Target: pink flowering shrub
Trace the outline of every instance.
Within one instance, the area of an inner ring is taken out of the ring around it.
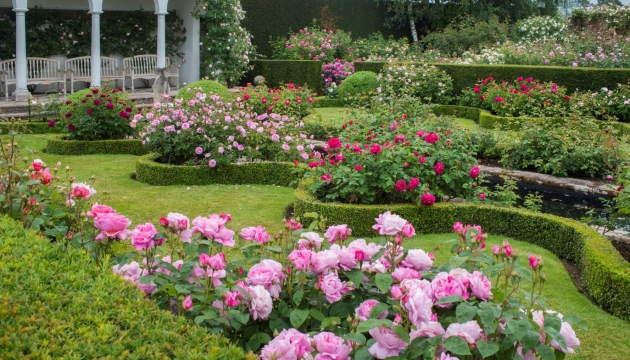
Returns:
[[[307,135],[301,132],[303,125],[302,120],[272,112],[257,113],[253,110],[252,99],[245,100],[248,94],[238,100],[227,102],[215,95],[207,96],[198,92],[195,98],[186,103],[181,99],[176,99],[174,105],[157,104],[148,112],[134,116],[131,121],[131,126],[140,129],[140,137],[148,149],[155,154],[157,161],[172,164],[200,165],[213,167],[240,161],[262,160],[271,161],[306,161],[311,155],[314,146],[308,144]]]
[[[313,99],[316,95],[306,87],[298,86],[290,83],[277,89],[270,89],[265,86],[248,86],[240,89],[242,93],[239,97],[238,101],[242,102],[258,114],[271,114],[273,113],[285,115],[297,119],[301,119],[311,113],[313,106]]]
[[[338,88],[346,78],[355,72],[353,62],[348,62],[341,59],[336,59],[331,63],[324,63],[322,70],[322,75],[323,87],[325,95],[332,98],[336,98],[338,94]]]
[[[297,32],[291,33],[288,40],[282,40],[275,42],[270,42],[273,49],[273,57],[279,59],[312,60],[319,60],[325,63],[333,62],[337,58],[345,58],[351,41],[350,35],[341,30],[331,30],[321,29],[316,23],[311,26],[301,29]]]
[[[426,353],[430,358],[455,359],[459,356],[510,358],[516,351],[525,358],[575,352],[580,343],[571,324],[582,324],[577,318],[547,310],[540,298],[544,283],[543,258],[532,254],[522,264],[518,252],[507,242],[490,250],[485,245],[486,235],[480,226],[454,223],[453,257],[440,266],[434,264],[434,255],[419,249],[404,249],[405,239],[415,236],[414,226],[398,215],[387,212],[375,219],[374,229],[381,238],[375,243],[351,238],[352,231],[344,224],[329,226],[322,236],[318,231],[322,221],[315,220],[307,227],[293,220],[287,221],[284,231],[271,238],[261,226],[241,229],[239,240],[235,231],[229,229],[230,214],[196,217],[191,223],[183,214],[170,214],[159,221],[165,232],[159,234],[151,224],[140,225],[132,231],[132,245],[137,236],[154,240],[136,247],[138,252],[123,256],[113,270],[167,309],[190,318],[213,332],[218,332],[249,350],[259,352],[262,359],[336,359],[369,358],[384,359],[392,357],[415,358]],[[531,292],[522,298],[518,290],[523,279],[531,279]],[[227,259],[226,250],[239,245],[242,255]],[[192,236],[181,234],[191,230]]]

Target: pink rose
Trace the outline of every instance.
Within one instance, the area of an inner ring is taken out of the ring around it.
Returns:
[[[257,285],[249,288],[249,293],[252,298],[249,302],[249,311],[251,316],[254,321],[259,319],[263,320],[267,319],[273,308],[273,304],[271,296],[269,292],[261,285]]]
[[[266,231],[264,227],[260,225],[256,227],[251,227],[243,228],[240,233],[243,239],[250,241],[255,241],[264,245],[268,241],[272,239]]]
[[[313,254],[312,250],[293,250],[289,255],[288,259],[292,262],[296,270],[301,271],[306,271],[310,269],[311,261]]]
[[[379,303],[379,301],[370,299],[363,302],[355,309],[355,314],[359,317],[360,321],[367,321],[370,317],[370,313],[375,305]],[[385,319],[387,316],[389,312],[385,311],[379,315],[377,319]]]
[[[317,253],[314,253],[311,262],[311,271],[317,274],[322,274],[327,273],[331,269],[337,269],[339,261],[339,259],[336,253],[330,250],[325,250]]]
[[[448,326],[444,334],[443,339],[445,340],[452,336],[458,336],[462,338],[469,344],[475,344],[478,339],[480,338],[483,333],[482,329],[476,321],[469,321],[463,324],[455,323]]]
[[[384,213],[379,215],[379,217],[375,219],[376,223],[372,228],[376,230],[381,235],[387,235],[391,236],[396,235],[402,232],[404,226],[407,225],[407,221],[399,216],[391,213],[389,210]]]
[[[434,133],[430,133],[425,137],[425,141],[430,144],[435,144],[439,139],[439,138],[438,134]]]
[[[407,343],[398,337],[398,335],[390,328],[384,326],[380,326],[369,331],[370,334],[376,341],[368,350],[372,355],[378,359],[384,359],[390,357],[394,357],[399,355],[401,351],[407,347]]]
[[[115,210],[109,206],[103,205],[97,203],[92,206],[92,209],[86,212],[86,216],[94,218],[96,217],[100,214],[111,213],[115,213]]]
[[[445,297],[450,296],[456,295],[460,296],[465,299],[469,299],[469,295],[466,286],[462,282],[458,280],[453,276],[445,272],[441,272],[436,276],[432,282],[433,294],[433,300],[436,302]],[[440,307],[446,307],[451,304],[441,304]]]
[[[434,166],[434,170],[437,176],[443,174],[444,169],[445,167],[443,163],[439,162],[437,162]]]
[[[330,332],[323,332],[314,336],[313,339],[315,347],[318,353],[313,360],[350,360],[349,354],[352,350],[352,348],[344,343],[343,339]]]
[[[393,299],[399,300],[402,296],[402,289],[397,285],[392,285],[391,289],[390,290],[390,294]]]
[[[280,333],[262,349],[261,356],[263,360],[298,359],[310,354],[313,350],[310,338],[306,335],[294,329],[285,329]]]
[[[567,347],[566,349],[561,346],[556,340],[552,340],[551,345],[554,349],[561,351],[565,353],[574,354],[575,350],[572,348],[579,346],[580,342],[576,335],[576,334],[572,327],[569,323],[563,321],[561,327],[560,331],[560,335],[562,335],[565,340]]]
[[[259,262],[259,264],[267,267],[273,270],[278,279],[282,280],[285,278],[285,274],[283,272],[283,268],[282,264],[274,260],[268,259],[264,259]]]
[[[251,267],[247,275],[247,279],[246,279],[248,283],[256,286],[258,285],[262,286],[267,290],[268,290],[272,297],[277,298],[281,290],[280,285],[281,278],[277,274],[272,267],[267,266],[264,264],[260,263]]]
[[[402,266],[415,269],[418,271],[427,271],[431,269],[433,262],[433,260],[428,253],[423,250],[419,249],[412,249],[408,250],[407,257],[399,264]]]
[[[428,296],[421,288],[413,287],[402,300],[401,305],[407,310],[410,322],[418,328],[422,323],[431,321],[433,303],[432,298]]]
[[[534,270],[537,268],[538,268],[539,262],[539,257],[535,255],[530,253],[528,260],[529,260],[530,268]]]
[[[225,302],[226,305],[230,307],[235,307],[239,305],[240,304],[240,300],[239,300],[242,295],[239,291],[231,291],[226,293]]]
[[[401,268],[396,268],[392,273],[392,275],[395,281],[400,282],[401,282],[406,279],[417,279],[421,278],[421,275],[415,269],[400,267]]]
[[[234,231],[227,229],[224,225],[228,220],[220,217],[219,215],[213,214],[208,217],[209,218],[198,217],[193,220],[193,226],[192,233],[200,233],[208,239],[212,239],[222,245],[231,247],[235,245],[234,236]]]
[[[364,239],[358,239],[351,242],[348,246],[348,250],[355,255],[355,259],[358,261],[371,261],[371,257],[380,251],[382,247],[374,243],[367,244]]]
[[[349,271],[357,267],[357,261],[354,253],[349,250],[345,247],[342,247],[337,244],[333,244],[330,248],[330,250],[337,254],[339,261],[339,265],[344,271]]]
[[[457,222],[453,224],[453,231],[458,234],[463,233],[464,229],[463,224],[461,222]]]
[[[408,222],[403,226],[401,233],[403,233],[401,234],[408,238],[411,238],[416,235],[415,230],[412,225]]]
[[[346,282],[341,281],[336,273],[329,273],[320,280],[320,289],[325,293],[327,301],[332,304],[333,303],[340,300],[346,291]]]
[[[421,323],[417,330],[411,330],[410,335],[411,340],[420,337],[435,337],[441,335],[445,333],[444,329],[440,323],[436,321],[430,321]]]
[[[184,310],[189,311],[193,308],[193,303],[191,298],[190,295],[186,295],[183,301],[182,300],[182,305],[184,309]]]
[[[190,222],[188,218],[184,215],[179,213],[168,213],[166,218],[167,226],[171,229],[173,229],[179,236],[183,243],[184,242],[191,243],[192,232],[189,228]]]
[[[492,298],[491,285],[490,281],[486,276],[482,276],[482,273],[479,271],[475,271],[469,279],[470,281],[470,288],[474,296],[481,300],[487,301],[485,300]]]
[[[218,253],[211,257],[209,256],[208,256],[203,259],[203,262],[201,257],[199,262],[205,265],[211,269],[214,270],[222,270],[228,265],[225,261],[225,255],[222,253]],[[203,255],[201,256],[205,255],[207,254],[201,254]]]
[[[142,225],[138,225],[135,229],[131,231],[131,242],[134,247],[138,250],[147,250],[153,247],[155,244],[153,237],[158,233],[154,225],[150,223],[146,223]]]
[[[111,239],[125,240],[132,232],[126,228],[132,223],[126,217],[115,213],[103,213],[94,218],[94,226],[102,232],[95,238],[96,241],[100,241],[108,238]]]
[[[91,196],[96,194],[98,192],[90,186],[84,183],[73,183],[71,187],[72,187],[72,196],[78,198],[82,198],[88,200]]]
[[[331,244],[335,242],[340,239],[345,239],[350,236],[352,231],[348,228],[346,224],[330,226],[324,234],[324,235]]]
[[[420,197],[421,203],[421,204],[425,206],[429,206],[435,203],[436,199],[433,195],[427,192],[426,192]]]
[[[320,248],[322,243],[324,239],[320,237],[318,233],[314,232],[305,232],[300,235],[301,238],[306,238],[304,239],[299,239],[298,244],[300,248],[316,249]]]
[[[474,179],[475,179],[479,176],[480,172],[480,168],[477,166],[473,166],[470,171],[470,176]]]

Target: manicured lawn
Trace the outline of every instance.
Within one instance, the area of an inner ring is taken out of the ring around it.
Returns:
[[[180,212],[191,218],[223,211],[231,214],[233,218],[230,228],[238,232],[244,226],[264,225],[271,234],[281,230],[286,207],[293,202],[293,190],[288,188],[254,185],[247,186],[223,185],[201,186],[175,186],[163,187],[146,185],[131,179],[137,157],[128,155],[114,155],[62,156],[40,153],[45,146],[45,135],[28,135],[22,142],[23,147],[40,151],[35,156],[53,166],[58,160],[72,168],[71,174],[79,181],[85,181],[94,174],[97,180],[94,186],[99,192],[97,201],[111,206],[130,218],[134,226],[148,221],[157,223],[160,216],[164,216],[169,212]],[[547,280],[545,299],[550,308],[566,314],[573,314],[582,318],[590,331],[575,329],[582,342],[582,352],[585,359],[626,359],[630,351],[630,324],[606,313],[598,308],[578,292],[558,258],[542,248],[524,242],[513,242],[513,246],[525,255],[531,252],[544,255]],[[438,235],[421,235],[404,243],[406,248],[422,248],[436,253],[436,264],[441,264],[449,260],[449,245],[440,245],[444,241],[455,237],[450,234]],[[488,246],[501,242],[503,237],[489,236]],[[328,114],[335,114],[334,110],[326,109]]]
[[[315,108],[313,113],[304,118],[304,122],[315,122],[320,123],[324,125],[330,125],[340,127],[346,122],[352,118],[349,116],[350,112],[350,108],[340,107],[333,107],[329,108]]]

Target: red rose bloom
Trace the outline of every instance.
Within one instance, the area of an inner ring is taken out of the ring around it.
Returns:
[[[336,149],[341,147],[342,146],[341,142],[339,138],[331,138],[328,143],[329,150],[330,149]]]
[[[404,192],[406,190],[407,186],[405,180],[401,179],[402,180],[398,180],[395,185],[395,190],[400,192]]]

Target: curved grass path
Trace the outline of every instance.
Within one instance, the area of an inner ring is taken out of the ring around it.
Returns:
[[[27,135],[21,143],[21,147],[40,150],[35,156],[52,165],[59,161],[72,168],[72,174],[79,181],[85,181],[94,174],[97,180],[94,186],[99,192],[97,200],[111,206],[132,220],[132,226],[146,222],[157,222],[159,218],[169,212],[180,212],[191,217],[224,211],[230,213],[233,218],[230,228],[237,231],[246,226],[263,225],[272,233],[281,231],[285,208],[293,202],[293,189],[273,186],[248,185],[243,186],[215,185],[197,187],[193,186],[150,186],[131,179],[137,157],[129,155],[60,156],[41,153],[41,149],[45,148],[45,135]],[[580,316],[590,331],[575,330],[581,340],[583,359],[628,359],[630,352],[630,324],[604,312],[579,293],[559,259],[548,251],[528,243],[513,241],[512,245],[525,255],[531,252],[544,255],[547,280],[544,296],[549,307],[562,313]],[[405,241],[405,248],[421,248],[427,251],[435,251],[437,265],[448,261],[450,245],[440,246],[443,241],[455,238],[450,234],[424,235]],[[490,236],[487,241],[489,246],[502,242],[504,237]],[[581,357],[571,356],[576,359]]]

